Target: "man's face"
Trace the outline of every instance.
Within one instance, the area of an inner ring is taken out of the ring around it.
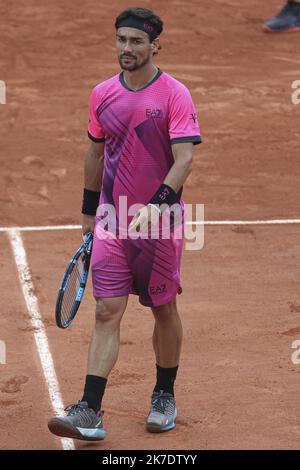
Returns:
[[[123,70],[133,71],[139,69],[151,60],[156,46],[156,44],[151,43],[148,34],[143,31],[134,28],[122,27],[117,30],[116,40],[119,64]]]

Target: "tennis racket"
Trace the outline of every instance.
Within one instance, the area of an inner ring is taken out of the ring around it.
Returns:
[[[82,300],[87,281],[92,247],[93,237],[93,233],[89,233],[85,236],[85,240],[71,260],[65,272],[57,297],[55,315],[56,313],[56,323],[59,328],[65,329],[70,326],[77,312]]]

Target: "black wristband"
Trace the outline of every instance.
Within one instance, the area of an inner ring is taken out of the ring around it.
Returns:
[[[178,197],[174,190],[169,186],[165,184],[162,184],[158,189],[157,191],[152,197],[149,201],[148,204],[152,204],[160,206],[160,205],[165,204],[171,205],[177,202],[178,202]]]
[[[82,213],[86,215],[96,215],[97,209],[99,204],[100,192],[89,190],[85,188],[84,189],[83,196],[82,209]]]

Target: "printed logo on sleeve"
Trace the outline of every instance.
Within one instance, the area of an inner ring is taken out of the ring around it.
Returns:
[[[190,115],[192,120],[193,120],[193,121],[195,124],[198,119],[197,114],[195,113],[191,113]]]

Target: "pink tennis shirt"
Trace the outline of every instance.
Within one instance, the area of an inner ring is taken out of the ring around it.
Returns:
[[[119,197],[127,197],[127,207],[137,203],[146,204],[163,182],[174,162],[172,151],[172,144],[183,142],[201,143],[201,138],[195,108],[190,94],[185,86],[167,74],[159,70],[155,78],[142,89],[135,91],[128,88],[121,73],[98,85],[93,89],[90,100],[90,118],[88,135],[95,142],[105,141],[104,150],[104,169],[100,200],[101,209],[105,204],[113,205],[117,217],[116,224],[116,237],[105,237],[106,233],[111,233],[110,229],[102,226],[101,216],[97,217],[91,262],[93,281],[93,293],[96,298],[124,296],[132,293],[138,295],[141,303],[146,306],[159,306],[167,303],[181,292],[180,277],[180,263],[184,240],[175,238],[173,230],[169,239],[163,239],[161,232],[158,239],[124,239],[118,236],[123,232],[123,225],[118,215],[123,213],[119,209]],[[181,197],[182,189],[178,192],[178,202],[184,207]],[[125,222],[125,231],[131,218],[126,213]]]
[[[153,80],[143,88],[136,91],[130,89],[124,80],[123,72],[97,85],[93,90],[90,97],[90,117],[88,131],[88,135],[92,141],[97,142],[105,141],[104,154],[104,169],[100,200],[100,204],[107,203],[114,205],[117,213],[119,202],[119,196],[127,196],[128,206],[137,203],[146,204],[163,182],[174,162],[172,151],[172,144],[184,142],[192,142],[196,144],[201,142],[200,131],[196,111],[189,90],[181,83],[163,71],[159,70],[157,74]],[[178,194],[178,202],[182,192],[182,187]]]

